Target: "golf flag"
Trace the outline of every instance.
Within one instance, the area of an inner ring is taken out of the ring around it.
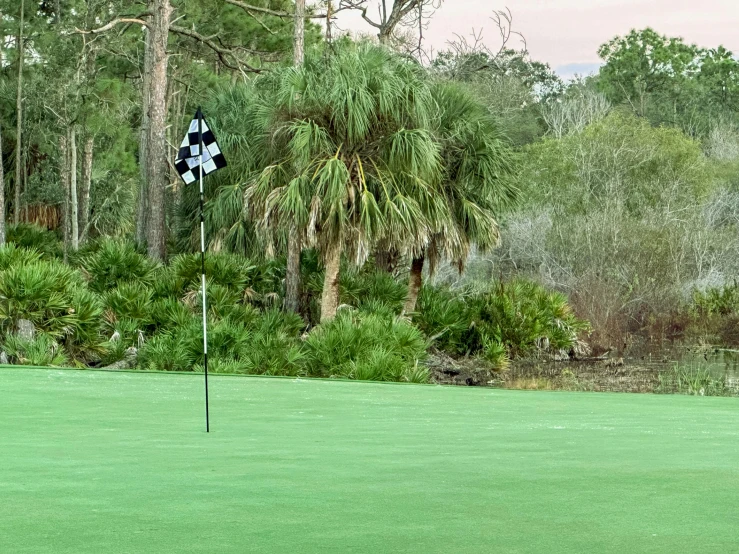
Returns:
[[[200,143],[203,147],[202,158],[202,175],[207,175],[227,166],[226,161],[217,143],[216,138],[199,108],[191,123],[187,133],[181,144],[175,163],[175,168],[185,184],[191,184],[200,178]]]
[[[209,432],[208,367],[207,310],[205,246],[204,194],[203,177],[227,166],[226,161],[217,143],[214,135],[204,118],[199,107],[179,150],[175,163],[175,168],[186,185],[199,180],[199,194],[201,249],[201,287],[202,309],[205,394],[206,432]]]

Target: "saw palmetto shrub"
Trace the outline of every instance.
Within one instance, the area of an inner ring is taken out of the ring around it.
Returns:
[[[138,321],[140,329],[145,330],[149,329],[154,325],[153,302],[153,289],[144,284],[136,282],[124,282],[104,294],[105,306],[112,322],[122,319],[126,319]]]
[[[80,272],[56,260],[39,260],[36,252],[32,251],[25,255],[13,247],[7,245],[0,253],[0,260],[14,259],[15,263],[0,270],[0,338],[6,341],[18,331],[20,320],[28,320],[38,335],[45,335],[67,349],[67,353],[82,361],[93,361],[102,349],[102,321],[103,306],[99,297],[87,289],[85,281]]]
[[[335,319],[314,329],[305,340],[306,368],[308,375],[319,377],[336,377],[390,381],[427,382],[428,374],[424,366],[427,342],[421,331],[404,319],[384,317],[346,309],[340,311]]]
[[[250,261],[243,257],[231,254],[217,253],[206,256],[206,274],[210,282],[240,291],[245,289],[248,276],[254,270],[254,266]],[[171,270],[178,280],[183,291],[200,287],[201,277],[201,259],[200,254],[183,254],[173,258],[170,265]]]
[[[407,292],[406,281],[371,267],[341,273],[341,308],[335,320],[316,326],[312,307],[308,318],[281,310],[285,274],[276,261],[254,262],[234,254],[213,254],[208,264],[209,361],[213,372],[324,377],[425,383],[430,378],[425,362],[430,345],[453,356],[479,356],[501,371],[512,357],[570,348],[587,326],[573,315],[566,298],[529,281],[492,282],[482,288],[426,285],[421,291],[417,311],[412,318],[401,314]],[[0,339],[11,346],[5,352],[14,363],[106,365],[125,358],[130,347],[138,349],[137,367],[145,370],[192,371],[204,367],[199,255],[177,255],[170,265],[152,263],[131,244],[103,239],[85,247],[73,260],[74,267],[42,256],[40,252],[10,245],[0,248]],[[320,296],[323,271],[316,255],[307,252],[303,258],[303,293],[314,303]],[[17,337],[20,319],[32,323],[35,339]]]
[[[304,348],[299,334],[304,325],[303,320],[298,316],[273,309],[265,312],[250,325],[248,346],[241,353],[239,360],[239,370],[245,373],[261,375],[285,375],[294,376],[306,374]]]
[[[396,315],[401,313],[408,291],[407,284],[400,281],[388,272],[380,271],[361,271],[357,272],[343,271],[340,277],[340,298],[342,303],[357,307],[361,309],[371,306],[372,310],[384,306]]]
[[[578,338],[578,334],[588,330],[588,325],[576,317],[570,307],[566,296],[560,293],[551,291],[532,281],[517,280],[507,283],[501,283],[490,290],[472,297],[469,302],[473,309],[477,332],[487,341],[494,341],[506,347],[510,355],[517,356],[529,354],[534,350],[557,351],[573,347]]]
[[[425,333],[435,347],[452,355],[464,355],[474,353],[479,349],[479,337],[475,334],[472,323],[473,319],[468,305],[464,298],[470,294],[467,290],[453,290],[446,286],[426,286],[421,289],[418,300],[417,313],[412,321]]]
[[[41,334],[33,338],[22,338],[15,335],[9,335],[5,340],[3,347],[11,363],[19,365],[42,366],[53,366],[57,367],[67,365],[68,359],[61,345],[48,335]]]
[[[132,243],[108,239],[103,239],[89,253],[80,260],[81,269],[88,275],[89,283],[89,288],[98,293],[103,293],[123,283],[137,283],[149,286],[153,283],[157,264],[153,262],[142,253],[138,251]]]
[[[214,319],[210,324],[208,334],[208,357],[213,371],[218,372],[281,375],[297,375],[303,373],[302,358],[300,346],[299,331],[303,324],[299,316],[284,313],[273,309],[262,313],[256,312],[250,320]],[[201,318],[193,314],[187,321],[168,328],[156,334],[142,346],[139,362],[140,368],[172,371],[189,371],[202,369],[204,364]]]
[[[3,271],[11,267],[31,264],[40,260],[42,256],[40,252],[33,248],[27,248],[19,247],[13,243],[8,243],[0,247],[0,271]]]
[[[44,258],[60,258],[63,253],[63,247],[58,235],[54,232],[33,224],[20,223],[20,224],[7,226],[6,241],[15,245],[20,248],[24,248],[33,249],[41,253]]]
[[[533,281],[518,280],[506,283],[493,283],[482,289],[462,288],[453,289],[447,286],[426,286],[419,295],[419,312],[414,321],[438,349],[454,356],[479,355],[499,369],[505,369],[510,358],[525,356],[537,352],[553,352],[574,347],[581,334],[588,331],[589,325],[575,316],[565,295],[550,291]]]
[[[13,265],[0,272],[0,328],[5,334],[14,332],[20,319],[31,321],[36,330],[50,335],[55,338],[62,338],[73,332],[80,318],[76,308],[75,296],[78,290],[84,286],[84,279],[80,273],[59,261],[51,260],[42,260],[29,263]]]

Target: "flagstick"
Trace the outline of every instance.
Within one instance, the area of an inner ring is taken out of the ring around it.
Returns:
[[[206,425],[206,432],[209,433],[209,413],[208,390],[208,365],[207,342],[207,313],[206,290],[205,242],[204,217],[204,199],[203,176],[203,144],[202,121],[202,113],[199,108],[198,113],[199,167],[200,201],[199,199],[200,211],[201,249],[202,306],[204,359],[205,391]]]

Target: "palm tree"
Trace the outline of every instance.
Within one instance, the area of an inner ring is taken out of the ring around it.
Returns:
[[[427,259],[430,263],[432,273],[439,259],[447,259],[463,271],[472,243],[482,252],[497,246],[499,238],[497,214],[516,200],[518,192],[510,179],[505,179],[512,169],[512,153],[503,141],[490,114],[462,85],[450,82],[438,82],[431,90],[439,115],[435,120],[435,134],[440,144],[444,170],[440,191],[450,217],[439,220],[441,225],[434,227],[428,242],[412,259],[409,280],[409,289],[404,311],[411,314],[415,309],[422,282],[422,272]]]
[[[463,267],[473,241],[482,250],[493,247],[499,239],[495,213],[515,197],[515,191],[503,178],[510,168],[511,158],[486,110],[458,85],[446,83],[432,84],[422,68],[383,49],[366,44],[340,46],[329,58],[312,51],[303,66],[284,68],[250,82],[222,90],[209,110],[222,144],[229,154],[230,167],[213,182],[219,187],[207,218],[217,230],[215,235],[234,247],[252,240],[255,225],[263,244],[285,243],[290,230],[296,230],[301,247],[318,247],[326,269],[321,307],[322,322],[331,319],[337,311],[339,269],[342,254],[352,263],[362,264],[381,244],[413,260],[406,313],[414,311],[424,265],[427,259],[433,268],[442,257]]]
[[[272,118],[266,135],[272,162],[248,190],[249,203],[266,231],[297,224],[306,245],[318,247],[326,269],[321,305],[321,322],[334,318],[338,305],[338,279],[342,253],[354,264],[363,264],[379,239],[401,246],[406,253],[418,252],[428,243],[432,230],[441,228],[441,221],[449,216],[446,204],[438,201],[443,172],[440,147],[429,129],[435,113],[435,103],[426,74],[418,65],[395,56],[383,48],[366,44],[340,46],[331,57],[309,56],[303,66],[286,69],[264,80],[271,81],[265,106],[270,106]]]

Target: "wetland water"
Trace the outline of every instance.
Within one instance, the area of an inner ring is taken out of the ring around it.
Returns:
[[[670,351],[659,355],[649,355],[639,358],[631,358],[583,361],[559,361],[529,360],[514,363],[510,369],[488,384],[505,388],[583,390],[598,391],[683,393],[713,395],[739,395],[739,351],[723,349],[695,348]]]

